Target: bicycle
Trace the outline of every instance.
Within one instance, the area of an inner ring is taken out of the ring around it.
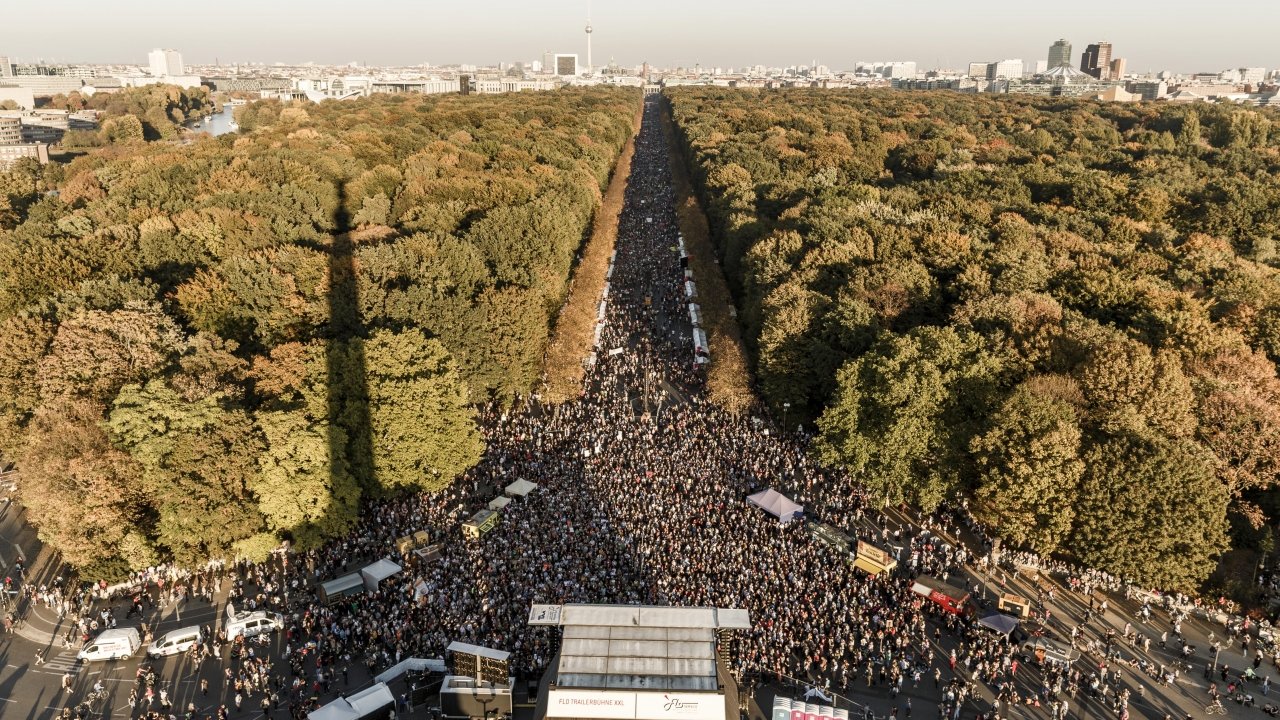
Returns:
[[[1205,712],[1210,715],[1216,714],[1221,715],[1226,715],[1226,709],[1220,701],[1216,701],[1205,708]]]
[[[92,692],[84,700],[83,705],[89,708],[90,711],[95,713],[100,711],[106,703],[108,698],[108,694],[107,690],[104,689]]]

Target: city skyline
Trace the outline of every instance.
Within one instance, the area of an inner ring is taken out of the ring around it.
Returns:
[[[784,66],[817,62],[838,70],[851,69],[858,60],[913,60],[922,68],[962,68],[971,62],[1017,57],[1029,62],[1045,58],[1049,44],[1062,37],[1075,46],[1074,65],[1087,44],[1108,40],[1131,71],[1203,72],[1237,66],[1280,66],[1268,32],[1280,15],[1280,6],[1260,0],[1235,0],[1210,17],[1183,0],[1139,0],[1097,11],[1073,8],[1065,14],[1028,15],[1025,3],[995,0],[981,8],[924,0],[907,7],[858,6],[813,0],[787,6],[785,13],[757,2],[681,4],[670,0],[653,0],[640,12],[631,4],[595,2],[590,7],[595,66],[602,67],[614,58],[621,65],[740,67],[751,65]],[[301,12],[297,3],[261,4],[238,0],[184,8],[180,16],[155,12],[156,4],[139,0],[118,0],[106,17],[88,0],[67,0],[59,4],[58,35],[30,32],[3,39],[5,55],[25,61],[146,64],[150,48],[176,47],[191,65],[245,63],[406,65],[431,64],[490,64],[540,58],[543,51],[586,54],[587,1],[530,4],[499,0],[482,6],[458,4],[420,13],[406,0],[371,0],[360,5],[361,15],[351,15],[349,4],[318,0]],[[38,28],[48,23],[48,7],[26,4],[10,11],[11,27]],[[386,23],[387,17],[409,15],[403,22]]]

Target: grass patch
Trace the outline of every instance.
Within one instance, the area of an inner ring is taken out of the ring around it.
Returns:
[[[610,258],[614,251],[634,149],[635,136],[640,124],[642,111],[638,111],[633,124],[633,133],[624,146],[615,164],[610,181],[595,215],[591,233],[570,283],[568,298],[556,320],[555,328],[544,357],[543,383],[541,401],[558,405],[581,395],[585,373],[583,362],[592,350],[597,309],[604,287]]]

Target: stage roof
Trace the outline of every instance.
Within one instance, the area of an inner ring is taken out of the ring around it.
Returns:
[[[529,625],[583,626],[581,625],[674,628],[745,629],[751,628],[748,610],[743,609],[704,607],[670,607],[627,605],[598,605],[578,604],[550,605],[534,604],[531,609]]]
[[[554,684],[560,688],[709,691],[718,690],[715,647],[717,630],[750,628],[747,610],[703,607],[665,607],[609,605],[534,605],[530,615],[530,625],[560,625],[564,630]]]

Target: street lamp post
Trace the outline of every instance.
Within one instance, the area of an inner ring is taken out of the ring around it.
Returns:
[[[784,417],[783,428],[784,434],[787,430],[787,421],[789,410],[791,405],[789,402],[785,402],[781,405],[783,405],[784,413]]]

